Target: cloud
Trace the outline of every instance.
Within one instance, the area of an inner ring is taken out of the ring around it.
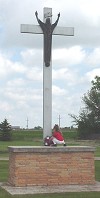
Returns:
[[[9,112],[12,110],[13,110],[13,106],[6,101],[2,101],[1,99],[0,104],[1,102],[0,109],[0,110],[6,112],[4,111]]]
[[[100,9],[99,11],[100,4],[99,0],[96,0],[94,3],[94,0],[91,0],[91,2],[89,1],[84,1],[84,2],[81,7],[82,14],[84,14],[84,15],[88,20],[89,24],[96,26],[98,26],[100,22],[99,23],[100,13]],[[92,9],[89,9],[90,8]]]
[[[89,65],[94,67],[99,66],[100,68],[100,48],[97,48],[93,49],[91,53],[88,54],[90,55],[88,55],[86,60]]]
[[[26,86],[26,82],[25,79],[21,78],[14,78],[16,79],[7,81],[7,87],[13,88],[17,87],[21,87]]]
[[[100,76],[100,68],[96,68],[98,69],[94,69],[91,71],[86,73],[86,75],[91,82],[95,77],[96,76]]]
[[[41,66],[43,61],[42,60],[43,56],[42,58],[42,50],[38,49],[28,49],[26,50],[21,52],[21,57],[24,65],[26,65],[28,67],[33,67],[34,69],[34,66],[40,67],[40,64]]]
[[[69,65],[73,65],[81,63],[84,59],[85,57],[85,50],[81,48],[83,47],[79,46],[72,46],[74,47],[67,48],[57,49],[53,50],[53,58],[54,62],[56,60],[61,62],[62,60],[62,62],[66,61],[66,64]]]
[[[67,68],[59,68],[61,69],[57,68],[59,69],[56,68],[56,70],[53,70],[53,75],[52,76],[54,85],[56,83],[60,84],[58,83],[60,82],[61,83],[61,87],[62,87],[64,86],[64,88],[66,83],[66,88],[74,85],[78,83],[78,76],[77,71],[73,70],[73,73],[71,69]]]
[[[42,83],[42,79],[43,73],[42,75],[41,69],[39,69],[35,67],[35,68],[30,69],[27,74],[27,76],[26,74],[27,78],[33,81],[41,81]]]
[[[58,97],[65,95],[66,94],[66,90],[65,89],[61,89],[61,88],[54,85],[53,84],[52,91],[53,95],[56,96],[60,96]]]
[[[1,52],[0,55],[0,74],[2,78],[8,75],[11,75],[15,73],[24,73],[26,70],[25,66],[21,63],[19,62],[14,62],[11,60],[10,59],[10,58],[6,56],[7,55]]]

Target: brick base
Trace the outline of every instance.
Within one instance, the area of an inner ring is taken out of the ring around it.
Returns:
[[[77,184],[94,184],[95,182],[95,178],[94,157],[94,148],[90,147],[47,147],[41,146],[43,147],[9,147],[9,175],[8,182],[13,186],[17,186],[21,187],[22,186],[43,185],[56,185]]]

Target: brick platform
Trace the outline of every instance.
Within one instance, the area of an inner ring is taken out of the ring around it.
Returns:
[[[9,149],[9,176],[8,181],[12,186],[21,187],[37,185],[50,185],[48,186],[55,185],[63,185],[78,184],[82,185],[87,184],[94,184],[95,182],[95,178],[94,157],[94,150],[96,150],[92,147],[84,146],[58,147],[30,146],[10,146]]]

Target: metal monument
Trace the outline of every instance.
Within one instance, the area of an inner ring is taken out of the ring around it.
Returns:
[[[21,33],[41,34],[45,35],[44,36],[44,50],[43,69],[43,138],[45,138],[47,136],[51,136],[52,132],[52,63],[51,59],[52,53],[52,35],[59,35],[70,36],[74,36],[74,28],[72,27],[57,27],[58,21],[59,21],[60,13],[59,13],[56,21],[52,25],[52,8],[44,8],[43,11],[43,23],[38,17],[38,13],[36,10],[35,14],[37,21],[40,24],[38,25],[22,24],[21,27]]]

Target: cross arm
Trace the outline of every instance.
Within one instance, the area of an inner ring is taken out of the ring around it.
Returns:
[[[53,34],[53,35],[57,35],[70,36],[74,36],[74,28],[72,27],[60,27],[58,26],[54,29]]]
[[[33,25],[25,24],[21,24],[20,29],[21,33],[26,33],[39,34],[43,34],[43,32],[40,26],[38,25]]]
[[[43,34],[43,32],[40,26],[38,25],[23,24],[21,24],[20,30],[21,28],[21,33],[26,33],[39,34]],[[70,36],[74,36],[74,28],[72,27],[59,27],[59,26],[55,28],[53,32],[53,35],[57,35]]]

